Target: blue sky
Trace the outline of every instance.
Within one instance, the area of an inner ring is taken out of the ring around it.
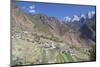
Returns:
[[[65,4],[67,5],[63,4],[52,4],[48,3],[34,2],[16,2],[16,5],[21,8],[24,12],[27,12],[33,14],[34,14],[38,13],[36,14],[40,13],[45,14],[49,16],[53,16],[57,17],[57,18],[62,20],[65,16],[69,16],[72,17],[74,15],[78,15],[79,16],[81,14],[85,14],[90,11],[95,11],[95,7],[93,6],[85,6],[77,5],[73,5]]]

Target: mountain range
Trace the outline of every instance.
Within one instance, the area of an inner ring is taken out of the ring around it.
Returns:
[[[80,21],[82,19],[87,20],[88,19],[89,20],[93,18],[95,14],[95,12],[93,11],[89,11],[89,12],[85,14],[81,14],[80,16],[74,15],[73,17],[69,17],[69,16],[64,17],[64,20],[63,21],[67,22],[71,22]]]

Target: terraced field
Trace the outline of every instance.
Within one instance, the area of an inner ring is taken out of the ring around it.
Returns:
[[[89,58],[88,53],[85,51],[81,49],[76,49],[75,46],[72,50],[71,47],[69,50],[68,48],[65,50],[63,50],[59,47],[57,47],[58,43],[61,48],[63,44],[62,41],[60,45],[59,42],[60,41],[55,42],[50,39],[46,39],[42,37],[40,37],[40,40],[38,42],[36,41],[33,42],[26,39],[24,39],[16,38],[12,39],[12,45],[13,43],[12,48],[12,57],[13,57],[12,59],[13,63],[11,64],[16,65],[20,65],[35,64],[39,64],[54,63],[61,63],[70,62],[81,61],[85,61],[87,60],[88,62]],[[47,44],[49,45],[46,45]]]

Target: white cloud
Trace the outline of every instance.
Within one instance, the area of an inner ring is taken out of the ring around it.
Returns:
[[[29,10],[30,13],[35,13],[37,11],[35,10]]]
[[[29,13],[35,13],[36,12],[35,7],[35,5],[31,5],[30,7],[29,5]]]
[[[32,5],[28,7],[31,9],[35,9],[35,7],[36,6]]]
[[[81,19],[76,15],[75,14],[72,20],[72,22],[77,21],[79,21]]]
[[[20,7],[30,13],[35,13],[36,12],[35,7],[36,6],[32,5],[30,6],[26,6]]]

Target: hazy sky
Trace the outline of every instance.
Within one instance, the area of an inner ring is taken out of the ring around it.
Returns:
[[[20,7],[24,12],[27,12],[33,14],[40,13],[45,14],[49,16],[54,16],[60,19],[62,19],[66,16],[68,16],[72,17],[74,15],[78,15],[79,16],[81,14],[85,14],[90,11],[95,11],[95,7],[93,6],[87,6],[77,5],[65,4],[67,5],[63,4],[52,4],[48,3],[34,2],[16,2],[16,5]]]

